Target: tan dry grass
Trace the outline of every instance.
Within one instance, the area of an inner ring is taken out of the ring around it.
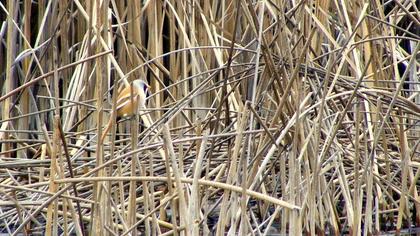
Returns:
[[[276,232],[289,235],[340,234],[365,235],[383,232],[400,232],[420,225],[419,179],[420,175],[420,120],[419,5],[410,0],[383,2],[375,0],[263,1],[238,0],[200,1],[151,0],[147,1],[14,1],[0,2],[0,232],[28,235],[37,232],[49,235],[135,235],[141,232],[147,235],[269,235]],[[96,142],[114,109],[116,91],[138,77],[147,80],[152,87],[148,108],[129,120],[115,121],[105,143]]]

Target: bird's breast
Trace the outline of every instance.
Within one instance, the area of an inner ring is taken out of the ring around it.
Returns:
[[[117,116],[120,117],[130,116],[134,114],[136,112],[138,105],[138,100],[136,95],[132,100],[130,98],[125,100],[125,101],[117,105]]]
[[[118,117],[130,116],[134,114],[138,106],[138,96],[135,92],[135,91],[131,91],[130,87],[123,89],[119,95],[117,99],[117,106],[116,108]],[[130,92],[134,92],[132,96]]]

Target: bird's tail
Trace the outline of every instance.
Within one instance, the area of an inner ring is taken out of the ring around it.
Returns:
[[[105,131],[104,129],[100,139],[100,140],[101,145],[104,141],[104,140],[112,125],[112,123],[114,119],[113,115],[112,114],[106,126]]]

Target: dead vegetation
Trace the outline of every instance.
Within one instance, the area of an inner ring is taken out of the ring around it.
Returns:
[[[420,173],[420,95],[419,66],[420,15],[417,1],[342,0],[294,1],[260,1],[238,0],[203,1],[148,0],[58,1],[9,1],[0,3],[0,232],[15,235],[138,235],[210,235],[343,234],[364,235],[386,233],[413,232],[420,227],[419,177]],[[152,89],[147,108],[132,118],[115,121],[110,133],[103,144],[97,142],[115,106],[114,93],[138,77],[148,81]]]

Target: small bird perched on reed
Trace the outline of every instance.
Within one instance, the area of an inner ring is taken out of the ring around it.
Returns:
[[[118,118],[125,117],[129,117],[137,113],[139,109],[144,109],[146,106],[146,100],[148,92],[150,87],[144,80],[138,79],[132,82],[129,86],[125,88],[118,94],[116,107],[116,115]],[[115,114],[111,114],[109,121],[101,137],[100,141],[102,144],[108,132],[112,125],[113,117]]]

